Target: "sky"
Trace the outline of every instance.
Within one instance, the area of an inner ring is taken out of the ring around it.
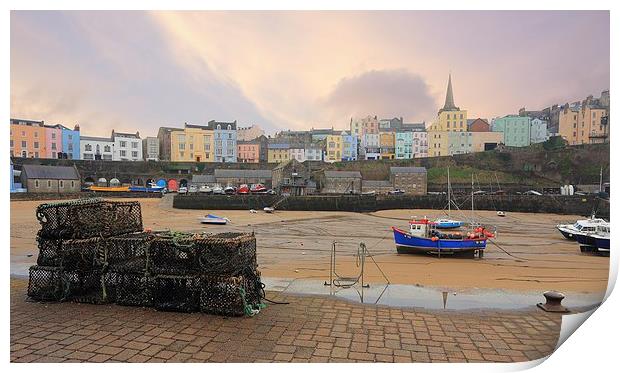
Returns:
[[[140,132],[141,136],[156,136],[159,126],[182,127],[184,123],[204,124],[210,120],[237,121],[239,126],[259,125],[269,133],[284,129],[348,128],[351,117],[376,115],[380,118],[403,117],[406,122],[431,122],[444,102],[448,76],[451,72],[455,102],[471,118],[490,118],[517,113],[522,106],[532,110],[582,99],[591,94],[597,97],[610,85],[610,30],[609,11],[194,11],[11,11],[11,118],[43,120],[48,124],[80,125],[84,135],[109,136],[112,129],[122,132]]]

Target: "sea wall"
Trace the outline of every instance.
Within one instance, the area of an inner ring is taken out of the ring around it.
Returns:
[[[27,193],[10,193],[10,201],[27,201],[50,200],[63,200],[95,197],[108,198],[125,198],[132,199],[145,198],[162,198],[162,193],[132,192],[89,192],[67,193]]]
[[[336,195],[319,195],[290,197],[284,198],[280,196],[264,195],[231,196],[213,195],[175,195],[172,207],[184,209],[219,210],[240,210],[259,209],[276,204],[277,210],[306,211],[336,211],[369,212],[390,209],[435,209],[440,210],[446,207],[446,195],[410,196],[406,195],[394,196]],[[601,200],[593,196],[509,195],[496,196],[490,195],[474,197],[475,209],[495,211],[570,214],[587,216],[596,210],[597,216],[609,218],[609,202]],[[455,200],[462,210],[467,210],[471,208],[471,200],[469,196],[456,196]]]

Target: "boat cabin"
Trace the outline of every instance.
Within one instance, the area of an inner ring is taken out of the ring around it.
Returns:
[[[419,220],[413,220],[409,222],[410,228],[410,234],[414,236],[421,237],[429,237],[432,230],[436,227],[436,223],[432,222],[427,219],[421,219]]]

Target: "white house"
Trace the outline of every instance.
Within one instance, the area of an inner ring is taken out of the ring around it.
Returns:
[[[549,138],[548,130],[547,126],[547,122],[538,118],[531,119],[530,141],[532,144],[547,141]]]
[[[113,160],[114,148],[114,141],[110,138],[100,137],[80,136],[80,153],[81,159],[86,160]]]
[[[304,147],[296,146],[292,145],[289,149],[289,159],[294,159],[298,161],[299,162],[303,162],[306,160],[305,151]]]
[[[114,143],[114,151],[113,160],[128,161],[138,161],[143,160],[142,142],[138,131],[134,134],[123,133],[115,132],[113,129],[112,134],[112,139]]]
[[[372,160],[376,159],[380,159],[380,137],[378,133],[365,133],[362,139],[362,147],[364,151],[365,159],[367,160],[372,159]]]

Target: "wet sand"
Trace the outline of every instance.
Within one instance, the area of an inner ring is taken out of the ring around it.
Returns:
[[[364,242],[378,265],[391,283],[427,286],[445,289],[498,289],[514,291],[538,291],[555,290],[567,292],[604,293],[607,286],[609,267],[609,258],[580,253],[578,244],[564,239],[555,228],[556,223],[575,221],[579,216],[547,214],[510,213],[503,219],[491,211],[475,211],[475,217],[490,227],[497,226],[498,236],[494,241],[503,249],[489,243],[483,259],[474,259],[396,254],[390,227],[395,226],[405,229],[411,216],[437,217],[442,215],[441,211],[423,210],[388,210],[371,213],[279,211],[269,215],[261,211],[255,214],[245,211],[213,211],[172,209],[170,195],[163,199],[140,199],[145,228],[200,232],[205,231],[219,232],[224,231],[255,232],[257,238],[259,269],[264,277],[298,279],[329,280],[330,253],[333,241],[337,242],[337,270],[340,275],[353,276],[357,274],[356,255],[358,244]],[[24,275],[27,267],[36,262],[37,249],[35,238],[39,225],[34,212],[40,201],[11,201],[11,273]],[[197,219],[208,212],[230,218],[232,222],[225,226],[200,225]],[[385,283],[380,271],[369,257],[366,262],[366,282]],[[472,212],[466,211],[452,217],[463,219],[468,218]]]

